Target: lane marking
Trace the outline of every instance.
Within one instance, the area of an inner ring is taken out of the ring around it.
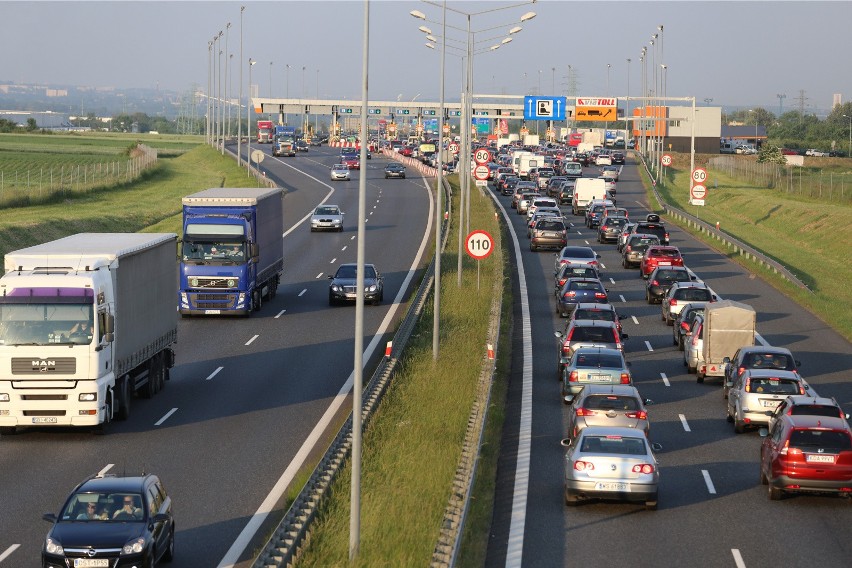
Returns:
[[[329,263],[330,264],[334,264],[337,260],[337,258],[333,258]]]
[[[684,431],[689,432],[691,432],[691,429],[685,417],[686,416],[682,414],[678,414],[680,420],[684,429]]]
[[[168,418],[178,410],[178,408],[173,408],[163,416],[159,421],[155,423],[155,426],[159,426],[165,422]]]
[[[666,387],[671,386],[666,374],[666,373],[661,372],[660,375]]]
[[[114,468],[114,464],[107,464],[104,468],[97,473],[97,477],[103,477],[113,466]]]
[[[602,263],[600,263],[601,268],[606,269],[606,266]],[[615,283],[613,280],[613,284]],[[611,279],[612,281],[612,278]]]
[[[622,303],[626,303],[627,301],[624,297],[623,295],[619,295],[619,297]]]
[[[320,272],[322,273],[319,273],[316,277],[316,279],[320,279],[322,277],[324,273]]]
[[[248,346],[254,342],[259,336],[260,335],[255,335],[245,343],[245,346]]]
[[[217,374],[223,370],[223,366],[220,366],[212,372],[205,380],[205,381],[209,381],[214,378]]]
[[[586,245],[590,245],[589,241],[588,240],[584,240],[584,242]]]
[[[352,235],[350,238],[350,240],[354,240],[355,239],[357,235]]]
[[[0,555],[0,562],[1,562],[7,558],[16,550],[22,545],[18,544],[14,544],[9,547],[1,554]]]
[[[712,494],[717,494],[716,490],[709,473],[708,470],[701,470],[703,476],[709,493]]]
[[[342,246],[341,252],[345,251],[348,247],[348,245],[343,247]]]
[[[284,309],[282,309],[279,313],[274,316],[274,319],[278,319],[287,311]]]
[[[645,344],[648,350],[649,351],[653,352],[654,351],[650,343],[646,339]]]
[[[746,566],[739,550],[740,549],[731,549],[732,554],[737,568],[745,568]]]
[[[298,297],[300,297],[304,295],[307,291],[307,289],[303,289],[297,296]]]
[[[631,316],[631,317],[633,321],[636,325],[639,325],[639,322],[635,315],[633,316]]]

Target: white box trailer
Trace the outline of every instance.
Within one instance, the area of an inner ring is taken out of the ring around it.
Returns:
[[[729,300],[725,300],[708,304],[705,308],[702,351],[703,361],[698,367],[696,376],[699,383],[703,382],[705,377],[724,377],[726,365],[724,359],[733,357],[737,350],[742,347],[754,345],[756,332],[756,314],[754,309],[749,305]]]
[[[176,234],[170,233],[81,233],[6,254],[4,275],[0,279],[0,393],[9,396],[0,399],[0,433],[11,434],[21,426],[100,426],[114,418],[127,419],[133,392],[148,398],[163,388],[175,359],[172,347],[177,339],[177,313],[174,300],[177,290]]]

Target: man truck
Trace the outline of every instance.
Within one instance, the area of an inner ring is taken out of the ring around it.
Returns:
[[[134,393],[148,399],[162,389],[174,364],[173,346],[177,339],[177,316],[173,301],[177,283],[176,234],[82,233],[5,254],[4,273],[0,280],[0,434],[14,434],[19,427],[92,427],[99,429],[113,419],[128,419]]]
[[[276,295],[283,267],[283,189],[279,188],[211,188],[183,198],[183,233],[180,258],[179,310],[182,316],[195,315],[249,315],[251,311],[260,310],[263,298],[270,299]]]

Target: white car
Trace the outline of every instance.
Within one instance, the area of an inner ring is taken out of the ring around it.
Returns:
[[[343,218],[344,214],[338,205],[319,205],[314,211],[310,220],[310,231],[330,230],[341,232],[343,229]]]
[[[826,157],[830,156],[828,152],[823,152],[816,149],[808,149],[805,153],[806,156],[821,157]]]
[[[352,179],[351,178],[347,164],[334,164],[331,169],[331,181],[342,180],[348,181]]]
[[[608,154],[599,154],[595,159],[595,166],[612,166],[612,161],[611,156]]]

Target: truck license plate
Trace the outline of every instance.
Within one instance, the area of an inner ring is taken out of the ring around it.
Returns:
[[[212,315],[220,314],[221,312],[221,310],[215,309],[208,309],[204,311],[205,314]]]
[[[57,423],[57,417],[32,417],[32,424],[50,424]]]

